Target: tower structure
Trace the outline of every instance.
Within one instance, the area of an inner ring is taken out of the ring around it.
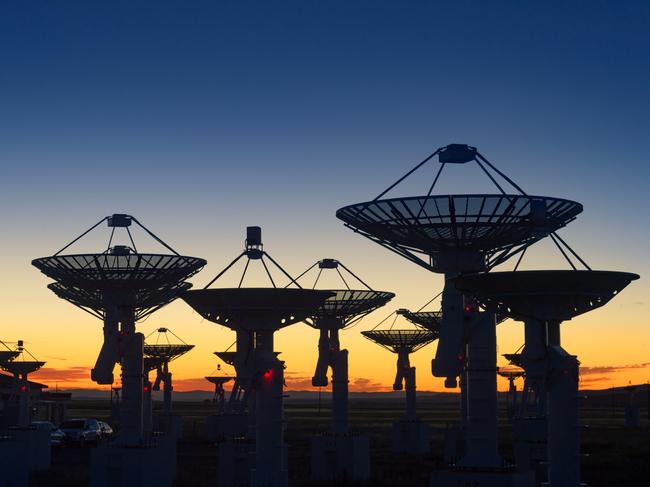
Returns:
[[[169,363],[193,349],[194,345],[187,344],[168,328],[160,327],[145,338],[144,351],[145,357],[158,359],[155,380],[151,387],[152,391],[159,391],[162,383],[163,387],[163,412],[161,416],[157,416],[154,422],[157,429],[171,435],[177,439],[181,437],[181,417],[172,414],[172,394],[173,390],[172,375],[169,369]],[[153,337],[154,333],[156,337],[154,342]],[[171,341],[169,335],[173,337]]]
[[[540,415],[546,419],[547,427],[548,483],[549,487],[580,487],[578,392],[579,363],[576,357],[565,351],[561,345],[560,324],[565,321],[604,305],[639,276],[631,273],[607,271],[579,270],[572,264],[574,270],[512,271],[460,277],[454,281],[458,288],[473,295],[487,306],[500,308],[515,320],[523,321],[526,341],[522,354],[522,364],[528,377],[535,377],[545,388],[539,401]]]
[[[508,419],[511,423],[514,420],[518,405],[516,379],[524,377],[526,373],[522,370],[509,370],[499,370],[498,373],[501,377],[508,379],[508,389],[506,399],[506,410]]]
[[[8,485],[27,486],[27,471],[43,471],[49,469],[51,464],[51,455],[50,436],[47,431],[40,431],[30,427],[32,418],[31,398],[32,394],[29,379],[29,375],[41,369],[46,363],[37,359],[27,350],[22,340],[18,340],[14,350],[3,350],[5,359],[0,361],[0,369],[9,373],[14,377],[13,391],[9,399],[9,406],[6,415],[11,441],[0,442],[0,457],[12,468],[2,469]]]
[[[18,340],[15,350],[8,350],[3,353],[5,360],[0,360],[0,368],[9,373],[14,377],[14,385],[13,402],[15,402],[17,413],[15,419],[15,426],[22,428],[28,427],[31,421],[30,406],[30,384],[28,379],[28,375],[37,371],[45,365],[45,362],[39,361],[25,348],[23,340]]]
[[[328,385],[328,369],[332,370],[332,412],[329,432],[313,437],[311,446],[312,478],[318,481],[327,480],[332,481],[337,480],[368,481],[370,474],[370,455],[368,438],[357,434],[351,434],[348,423],[348,350],[341,348],[339,336],[340,331],[356,323],[362,318],[378,308],[383,306],[395,296],[391,292],[375,291],[341,262],[335,259],[328,258],[317,261],[298,277],[298,281],[309,276],[310,271],[318,269],[312,288],[316,288],[324,272],[335,273],[341,282],[340,287],[331,288],[326,285],[319,287],[335,294],[323,303],[306,322],[319,331],[318,358],[315,372],[311,382],[314,387],[324,387]],[[358,283],[359,289],[350,288],[348,281]]]
[[[392,390],[405,390],[405,412],[404,417],[393,423],[393,450],[398,453],[423,454],[429,452],[429,427],[418,419],[416,412],[416,368],[410,365],[410,355],[437,339],[438,335],[430,330],[419,328],[393,328],[395,320],[389,329],[374,329],[361,332],[365,337],[397,355],[396,375]],[[401,314],[395,313],[395,319]]]
[[[90,376],[96,383],[109,385],[114,382],[113,371],[116,364],[121,363],[122,394],[120,404],[120,426],[115,447],[106,452],[98,452],[93,459],[91,481],[93,486],[106,485],[106,470],[112,462],[122,466],[121,475],[125,485],[137,484],[147,475],[147,481],[152,481],[151,473],[144,470],[145,460],[136,462],[137,455],[148,456],[154,453],[136,449],[143,446],[143,356],[144,336],[136,330],[136,322],[148,316],[177,297],[179,292],[189,289],[192,285],[186,280],[201,269],[206,263],[204,259],[181,255],[152,232],[133,216],[125,214],[114,214],[102,219],[53,255],[33,260],[32,264],[55,282],[47,286],[57,295],[102,320],[104,341],[95,365]],[[99,251],[73,254],[62,254],[102,224],[106,224],[110,230],[108,245]],[[131,232],[132,224],[163,247],[167,253],[144,253],[137,248]],[[114,244],[119,229],[128,236],[127,244]],[[171,482],[171,478],[161,478],[162,485]],[[174,460],[170,459],[160,463],[167,465]]]
[[[218,443],[244,437],[254,438],[254,423],[249,424],[253,418],[248,415],[248,406],[252,409],[251,390],[247,384],[242,384],[235,373],[235,377],[225,376],[206,377],[206,379],[215,385],[215,394],[214,399],[218,407],[216,413],[209,415],[206,419],[206,436],[209,441]],[[236,352],[229,349],[237,343],[235,341],[228,350],[213,353],[225,364],[235,368]],[[226,399],[226,392],[223,385],[231,380],[233,381],[230,393]],[[223,448],[232,448],[233,445],[228,445]],[[221,363],[216,368],[221,371]]]
[[[454,471],[434,475],[431,482],[440,485],[479,481],[484,485],[507,485],[515,480],[503,467],[497,448],[496,334],[494,313],[475,308],[449,280],[467,273],[486,272],[572,221],[583,209],[579,203],[559,198],[528,195],[513,181],[491,163],[473,147],[461,144],[452,144],[438,149],[371,201],[343,207],[335,213],[347,227],[405,258],[433,272],[444,274],[445,282],[442,298],[442,317],[439,342],[432,368],[433,375],[446,378],[445,385],[453,388],[464,371],[466,391],[465,398],[468,414],[464,434],[465,451],[454,467]],[[444,167],[475,163],[498,189],[498,194],[456,194],[434,195],[433,191]],[[386,199],[384,195],[437,156],[440,165],[426,195]],[[501,184],[510,186],[514,191],[507,194]]]
[[[453,464],[463,457],[466,451],[465,442],[468,419],[467,388],[467,371],[464,367],[459,377],[459,386],[460,391],[459,398],[459,422],[455,425],[447,427],[444,434],[444,451],[443,458],[449,464]],[[397,309],[397,314],[404,316],[406,319],[417,326],[431,331],[438,336],[441,328],[443,313],[441,309],[436,311],[426,310],[432,302],[442,295],[441,292],[415,312],[407,309]],[[465,306],[463,311],[467,320],[472,320],[472,315],[477,309],[477,303],[473,303],[468,301]],[[506,317],[502,315],[496,314],[496,324],[502,322]]]
[[[205,319],[236,331],[236,353],[234,362],[238,381],[248,394],[248,402],[253,395],[254,401],[247,404],[250,416],[254,421],[254,464],[250,466],[250,484],[254,487],[282,487],[287,485],[286,450],[283,440],[283,403],[284,363],[278,359],[274,351],[274,333],[281,328],[303,321],[314,313],[332,293],[325,291],[302,289],[295,281],[263,248],[260,227],[248,227],[244,251],[202,289],[183,293],[183,299]],[[247,270],[251,261],[258,261],[263,265],[272,287],[241,288]],[[242,258],[246,258],[246,266],[237,288],[211,288],[209,287]],[[296,287],[278,288],[267,265],[267,259]],[[220,468],[220,485],[233,485],[239,481],[235,472],[226,468]],[[226,454],[229,447],[223,444],[220,453],[220,464],[236,470],[238,463],[233,458],[223,459],[222,452]]]
[[[225,409],[225,392],[224,385],[229,382],[234,378],[230,376],[206,376],[205,379],[209,382],[215,386],[213,401],[217,406],[218,413],[223,413]]]

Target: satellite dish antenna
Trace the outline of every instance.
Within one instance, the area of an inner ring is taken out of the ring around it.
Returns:
[[[213,402],[218,405],[218,413],[223,413],[225,410],[225,393],[224,384],[231,381],[234,378],[230,376],[206,376],[205,379],[216,387],[215,388],[213,399]]]
[[[518,408],[517,397],[516,379],[525,377],[525,372],[521,369],[499,369],[498,375],[508,380],[508,388],[506,400],[507,413],[508,420],[512,423],[515,417]]]
[[[172,393],[173,389],[172,378],[172,374],[169,369],[169,364],[195,347],[186,343],[168,328],[164,327],[160,327],[155,330],[145,337],[144,350],[144,356],[150,358],[157,359],[156,376],[154,383],[150,385],[150,391],[159,391],[161,383],[163,386],[163,413],[160,426],[162,430],[173,435],[178,439],[181,435],[181,422],[180,417],[172,415]],[[170,341],[170,334],[172,338]]]
[[[167,304],[192,285],[185,281],[200,270],[207,262],[203,259],[181,255],[147,228],[134,216],[123,214],[114,214],[102,219],[50,257],[34,259],[31,263],[55,282],[48,287],[60,297],[101,319],[104,325],[104,342],[95,366],[91,372],[91,378],[99,384],[113,384],[113,368],[119,362],[122,368],[121,428],[118,435],[118,444],[125,446],[140,446],[143,441],[142,411],[143,391],[143,335],[136,332],[135,323]],[[73,254],[62,254],[72,246],[103,223],[111,230],[106,248],[96,252]],[[133,224],[164,248],[166,253],[144,253],[137,248],[130,229]],[[127,235],[128,243],[118,245],[115,241],[118,232]]]
[[[312,438],[312,478],[317,481],[332,480],[347,478],[360,482],[369,480],[370,471],[370,455],[368,438],[350,434],[348,424],[348,350],[340,348],[339,331],[352,326],[373,311],[383,306],[394,297],[394,293],[374,290],[340,261],[332,258],[327,258],[315,262],[296,279],[305,282],[311,273],[316,275],[311,288],[316,288],[324,273],[334,274],[340,283],[334,288],[328,286],[324,288],[333,294],[305,322],[319,331],[318,360],[312,382],[313,387],[324,387],[328,385],[327,371],[332,368],[332,414],[329,432]],[[351,451],[350,455],[336,455],[340,451]],[[331,457],[337,458],[333,463]]]
[[[458,465],[492,473],[503,464],[498,452],[496,366],[496,322],[493,313],[476,310],[470,321],[465,320],[465,308],[472,305],[448,280],[468,273],[485,272],[522,252],[531,245],[573,221],[582,210],[580,203],[560,198],[528,195],[511,179],[498,169],[474,147],[463,144],[452,144],[439,148],[372,200],[340,208],[336,214],[347,227],[414,263],[434,272],[444,274],[446,281],[442,298],[442,319],[436,356],[432,363],[432,373],[438,377],[446,377],[446,387],[456,387],[457,377],[464,373],[468,416],[464,434],[465,452]],[[485,194],[433,194],[434,189],[446,165],[466,166],[472,162],[490,179],[497,192]],[[440,164],[425,195],[386,198],[387,194],[428,163],[432,163],[436,155]],[[448,473],[461,481],[474,481],[477,474],[464,472]],[[507,482],[501,477],[497,482]]]
[[[562,240],[552,239],[571,266],[572,270],[554,270],[498,272],[462,276],[453,280],[454,285],[463,292],[471,295],[485,306],[498,310],[516,320],[524,322],[525,336],[525,345],[521,355],[521,364],[525,370],[527,380],[545,386],[544,394],[540,394],[540,416],[548,421],[548,435],[547,446],[549,483],[560,482],[570,485],[580,486],[578,376],[580,362],[561,347],[560,327],[561,323],[597,308],[603,306],[639,276],[631,273],[593,270]],[[587,270],[579,270],[566,251],[566,247]]]
[[[31,422],[30,407],[30,383],[28,379],[29,374],[36,372],[44,366],[45,362],[39,361],[25,348],[22,340],[18,340],[15,350],[3,350],[4,357],[0,356],[0,368],[13,375],[14,379],[14,385],[13,398],[18,404],[18,415],[15,425],[22,428],[29,426]]]
[[[283,441],[283,412],[282,399],[284,380],[284,362],[280,361],[274,352],[274,333],[280,329],[302,321],[312,315],[332,293],[301,288],[287,272],[264,250],[260,227],[248,227],[245,248],[236,258],[202,289],[185,292],[181,297],[203,318],[231,329],[237,333],[234,363],[238,382],[247,391],[252,392],[255,398],[255,462],[251,472],[251,483],[256,486],[256,479],[276,479],[279,484],[286,485],[287,472],[284,463],[286,446]],[[241,286],[251,262],[259,262],[263,267],[272,287],[245,288]],[[240,260],[245,258],[247,262],[237,288],[209,288]],[[286,278],[293,287],[278,287],[271,273],[267,260]],[[222,475],[231,474],[223,469]]]
[[[406,389],[405,414],[402,419],[393,423],[393,450],[398,453],[423,454],[429,452],[429,429],[427,425],[418,419],[416,412],[416,369],[410,365],[410,355],[436,340],[439,335],[435,332],[421,327],[405,326],[395,327],[396,321],[404,315],[398,312],[394,312],[369,331],[361,331],[363,336],[393,353],[397,355],[396,375],[392,389],[396,391]],[[379,328],[392,316],[393,320],[388,329]]]

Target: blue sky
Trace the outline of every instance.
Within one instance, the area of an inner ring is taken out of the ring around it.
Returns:
[[[586,211],[564,234],[594,267],[648,272],[647,138],[650,131],[650,6],[645,2],[494,2],[304,1],[282,2],[211,1],[105,2],[71,1],[2,2],[0,10],[0,221],[4,228],[0,263],[13,280],[4,280],[2,304],[11,316],[19,316],[18,299],[31,299],[46,311],[54,299],[44,288],[45,281],[28,264],[32,258],[52,252],[102,216],[114,212],[131,212],[181,251],[208,258],[210,265],[195,281],[204,283],[240,249],[245,225],[263,224],[268,247],[296,274],[319,257],[336,256],[377,286],[399,293],[395,305],[417,306],[439,291],[441,281],[347,231],[333,215],[339,206],[370,199],[434,149],[452,142],[470,143],[529,192],[575,199],[583,203]],[[477,171],[461,168],[440,183],[441,192],[490,191],[492,186]],[[401,192],[425,192],[433,174],[430,168]],[[629,293],[631,301],[640,301],[649,288],[640,281]],[[15,335],[30,327],[7,323],[4,334]],[[648,322],[637,312],[634,327]]]

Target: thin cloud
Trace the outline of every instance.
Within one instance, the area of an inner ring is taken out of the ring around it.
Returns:
[[[61,368],[47,367],[47,366],[32,374],[29,376],[35,380],[46,382],[73,382],[90,381],[90,368],[85,366],[76,366]]]
[[[389,390],[387,387],[380,383],[366,378],[356,378],[351,381],[350,390],[356,392],[380,392],[384,391]]]
[[[617,366],[580,366],[580,372],[581,376],[587,375],[608,374],[615,373],[627,370],[636,369],[642,369],[650,367],[650,362],[645,363],[621,365]]]

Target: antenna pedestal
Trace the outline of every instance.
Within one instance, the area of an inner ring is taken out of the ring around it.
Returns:
[[[326,363],[322,354],[319,355],[319,366],[324,360],[324,374],[330,365],[332,369],[332,414],[330,431],[313,437],[311,441],[311,464],[312,480],[317,481],[334,481],[342,479],[347,479],[356,482],[364,482],[370,479],[370,461],[369,438],[349,432],[348,422],[348,350],[338,350],[338,329],[332,329],[327,344],[334,336],[334,344],[328,346]],[[321,337],[323,332],[328,333],[321,328]]]
[[[465,453],[460,462],[461,465],[483,468],[493,468],[501,465],[502,461],[498,453],[497,420],[496,351],[496,324],[494,314],[489,312],[474,312],[466,314],[471,316],[470,337],[466,346],[466,354],[467,359],[465,372],[466,382],[466,394]]]
[[[550,347],[549,355],[548,396],[548,454],[549,466],[548,475],[549,487],[580,487],[580,456],[575,453],[580,451],[579,431],[580,427],[578,415],[579,409],[578,371],[579,363],[575,356],[570,355],[559,346],[555,345]]]
[[[172,373],[167,371],[163,373],[163,411],[164,415],[168,416],[172,414],[172,394],[173,390],[172,379]]]
[[[152,384],[145,375],[143,382],[143,391],[142,414],[143,419],[142,424],[143,432],[145,436],[150,435],[154,431],[153,418]]]
[[[120,416],[121,420],[121,428],[117,440],[121,446],[137,446],[142,444],[143,438],[143,359],[144,337],[142,333],[125,334],[121,339],[122,357],[122,391]]]
[[[331,320],[319,320],[317,324],[322,325],[324,321],[330,321],[335,327],[329,328],[320,325],[319,354],[315,375],[311,381],[314,386],[328,386],[327,373],[330,366],[332,370],[332,413],[330,431],[311,437],[311,475],[313,480],[319,482],[332,482],[342,479],[358,482],[367,482],[370,477],[370,453],[368,437],[349,432],[348,415],[349,377],[348,372],[348,350],[340,350],[339,333],[342,323]]]
[[[276,358],[272,351],[272,339],[270,342],[271,350],[262,344],[262,349],[255,350],[255,360],[259,376],[259,383],[255,390],[256,411],[255,466],[251,472],[251,487],[286,487],[288,483],[287,458],[286,446],[283,440],[284,427],[283,404],[284,363]]]
[[[408,353],[402,353],[398,355],[398,369],[404,370],[401,374],[404,381],[405,395],[405,414],[404,418],[394,422],[392,426],[392,450],[396,453],[404,453],[414,455],[422,455],[428,453],[430,449],[430,445],[429,441],[430,431],[429,426],[418,418],[416,414],[416,368],[410,366]]]
[[[332,354],[332,415],[331,432],[335,434],[348,434],[348,350],[341,350]]]
[[[21,427],[27,427],[31,424],[30,403],[30,387],[26,375],[21,376],[17,374],[15,378],[17,390],[18,410],[18,414],[16,426]]]

